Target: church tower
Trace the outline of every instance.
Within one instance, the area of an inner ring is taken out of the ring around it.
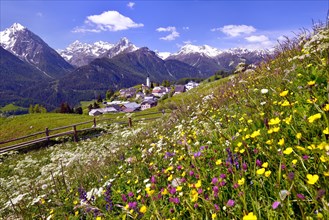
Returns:
[[[150,79],[148,74],[146,81],[146,86],[150,88]]]

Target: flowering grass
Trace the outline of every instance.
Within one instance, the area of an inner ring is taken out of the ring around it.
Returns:
[[[12,155],[2,159],[0,166],[0,204],[2,217],[23,218],[72,219],[257,219],[329,219],[329,170],[328,115],[329,117],[328,72],[329,29],[319,28],[310,36],[301,35],[295,40],[282,45],[275,58],[254,69],[250,69],[219,82],[204,85],[193,93],[177,96],[176,100],[181,99],[170,116],[165,116],[151,124],[139,124],[131,128],[126,128],[102,126],[113,133],[79,143],[67,143],[24,155]]]

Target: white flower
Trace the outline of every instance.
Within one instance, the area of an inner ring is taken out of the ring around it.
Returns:
[[[261,89],[261,93],[264,94],[268,93],[268,89]]]

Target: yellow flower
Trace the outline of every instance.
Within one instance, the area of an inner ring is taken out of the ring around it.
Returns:
[[[260,130],[256,130],[258,131],[254,131],[251,135],[252,138],[254,138],[260,135]]]
[[[183,178],[186,174],[186,173],[185,170],[181,175]]]
[[[300,146],[296,146],[297,149],[303,151],[305,151],[305,148]]]
[[[246,122],[248,123],[249,123],[249,124],[253,122],[254,121],[250,119]]]
[[[166,188],[160,193],[163,195],[164,195],[168,194],[168,190]]]
[[[170,181],[174,178],[173,177],[171,174],[168,178],[168,181]]]
[[[243,219],[244,220],[257,220],[257,216],[252,213],[254,212],[250,212],[249,214],[244,216]]]
[[[139,211],[144,214],[145,212],[146,214],[147,208],[144,204],[140,209]]]
[[[328,135],[329,133],[329,128],[327,126],[325,130],[323,130],[323,133]]]
[[[287,90],[283,91],[280,93],[281,98],[282,97],[284,97],[290,92]]]
[[[198,181],[195,185],[196,188],[200,188],[202,184],[201,185],[201,180],[198,180]]]
[[[287,155],[288,155],[292,153],[293,151],[294,150],[290,147],[287,148],[282,152]]]
[[[73,204],[75,205],[79,202],[76,200],[72,202],[74,203]]]
[[[274,127],[273,130],[273,132],[278,132],[280,129],[280,127]]]
[[[317,98],[315,97],[311,97],[313,98],[307,99],[307,103],[312,104],[316,103],[317,102]]]
[[[323,173],[325,177],[326,175],[328,178],[329,175],[329,171]]]
[[[182,186],[177,186],[176,190],[179,192],[180,191],[182,191]]]
[[[283,146],[285,142],[284,138],[281,138],[278,143],[278,145]]]
[[[79,211],[75,211],[75,216],[78,216],[79,215]]]
[[[138,183],[138,179],[136,179],[134,183],[137,184]]]
[[[264,168],[267,168],[268,166],[268,162],[266,162],[262,164],[263,169]]]
[[[273,133],[273,129],[269,129],[268,131],[268,135],[269,134]]]
[[[194,188],[191,192],[191,200],[192,202],[196,202],[198,199],[198,193]]]
[[[242,149],[239,151],[241,154],[245,152],[245,149]]]
[[[265,168],[260,168],[262,169],[259,169],[255,172],[259,175],[260,175],[264,174],[265,170]]]
[[[54,210],[52,208],[49,213],[49,214],[53,214]]]
[[[137,200],[140,200],[141,199],[141,195],[138,195]]]
[[[312,185],[316,183],[318,181],[319,177],[319,176],[315,174],[316,175],[307,174],[307,176],[306,176],[308,180],[307,183]]]
[[[302,135],[301,133],[297,133],[296,136],[297,139],[301,139]]]
[[[242,142],[240,142],[236,145],[239,147],[242,146]]]
[[[289,101],[285,100],[281,105],[281,106],[285,107],[290,105]]]
[[[326,104],[324,108],[322,109],[325,111],[329,111],[329,104]]]
[[[297,159],[293,159],[295,160],[292,160],[292,164],[294,164],[294,166],[297,162]]]
[[[216,161],[216,165],[218,165],[222,164],[222,160],[220,159],[219,159]]]
[[[290,117],[285,118],[283,121],[287,124],[289,125],[292,119],[292,116],[288,116]]]
[[[217,215],[218,214],[214,213],[212,215],[212,219],[216,219]]]
[[[309,123],[312,123],[316,120],[321,118],[321,114],[320,113],[316,113],[318,114],[315,114],[309,117],[308,119]]]
[[[238,185],[243,185],[245,182],[245,178],[240,178],[242,179],[238,180]]]
[[[267,140],[266,143],[267,145],[271,145],[273,143],[273,139],[269,140]]]
[[[322,162],[326,162],[327,160],[327,158],[326,157],[322,155],[320,158],[320,159]]]
[[[271,171],[266,171],[264,175],[267,177],[269,177],[271,175]]]
[[[267,124],[271,125],[275,125],[280,123],[282,121],[277,117],[274,119],[270,119],[269,123]]]
[[[310,87],[311,86],[315,85],[315,81],[310,81],[307,83]]]

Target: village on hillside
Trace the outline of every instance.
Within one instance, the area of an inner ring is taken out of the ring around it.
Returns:
[[[123,89],[120,90],[118,95],[118,100],[114,100],[110,102],[105,101],[102,103],[106,106],[103,108],[96,108],[89,111],[89,116],[95,116],[108,113],[113,113],[124,112],[128,113],[137,111],[141,111],[157,106],[159,100],[169,96],[173,96],[190,90],[200,85],[194,81],[190,81],[184,85],[176,85],[172,87],[168,86],[156,86],[151,89],[151,83],[148,75],[146,80],[146,84],[142,84],[141,91],[134,87]],[[123,101],[119,99],[128,100],[126,99],[132,100],[136,101]]]

